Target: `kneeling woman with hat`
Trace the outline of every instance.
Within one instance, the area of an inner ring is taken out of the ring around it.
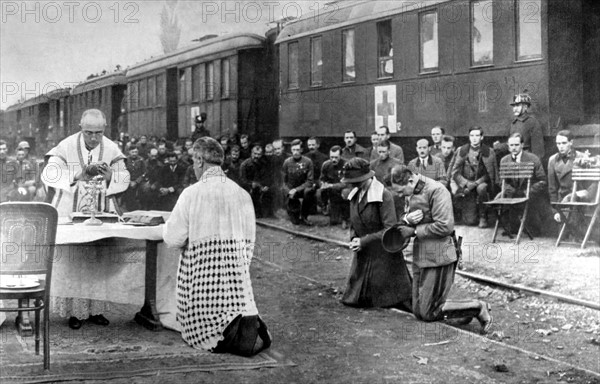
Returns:
[[[382,236],[385,230],[394,226],[397,222],[395,209],[392,194],[374,177],[374,173],[369,166],[369,162],[361,158],[353,158],[344,165],[342,182],[354,187],[348,196],[350,203],[351,241],[350,249],[355,252],[348,281],[347,287],[342,298],[342,303],[352,306],[361,307],[396,307],[404,309],[411,309],[411,279],[401,251],[391,253],[386,251],[382,245]]]

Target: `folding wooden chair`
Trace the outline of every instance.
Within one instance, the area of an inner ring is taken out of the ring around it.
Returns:
[[[558,247],[566,230],[567,226],[573,222],[573,218],[586,218],[586,211],[593,209],[593,213],[585,234],[584,238],[581,244],[581,249],[585,248],[586,243],[589,238],[600,211],[600,190],[599,186],[600,178],[600,168],[573,168],[572,172],[573,188],[571,194],[570,201],[566,202],[551,202],[552,206],[556,208],[560,213],[563,219],[563,223],[555,245]],[[576,202],[575,194],[581,183],[596,183],[596,193],[592,200],[588,202]],[[572,214],[576,212],[580,214]]]
[[[497,214],[497,218],[493,234],[492,242],[496,241],[499,226],[501,222],[508,235],[508,237],[512,239],[510,232],[510,224],[503,217],[503,213],[513,209],[517,209],[524,205],[523,213],[520,219],[520,224],[515,243],[517,245],[524,230],[531,240],[533,238],[525,226],[529,205],[529,199],[531,184],[531,180],[534,170],[534,163],[521,163],[511,162],[500,165],[500,177],[502,183],[500,196],[496,199],[485,203],[495,209]],[[522,180],[527,183],[524,197],[506,197],[506,191],[507,179]]]
[[[26,312],[35,311],[35,353],[39,356],[40,333],[42,327],[44,340],[43,353],[44,370],[49,370],[50,360],[49,324],[49,310],[50,286],[52,271],[58,215],[54,207],[46,203],[22,202],[0,203],[0,257],[2,264],[0,271],[0,301],[8,300],[20,302],[17,307],[13,306],[0,308],[0,312],[18,312],[20,317]],[[40,314],[43,310],[43,328],[40,324]],[[34,307],[29,306],[29,300],[34,300]],[[20,305],[25,302],[25,306]]]

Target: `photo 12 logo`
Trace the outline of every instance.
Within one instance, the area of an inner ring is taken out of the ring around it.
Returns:
[[[137,17],[139,13],[139,3],[135,2],[81,2],[75,1],[53,2],[28,2],[6,1],[1,3],[2,15],[2,23],[6,23],[10,21],[19,21],[22,23],[53,23],[64,22],[73,23],[81,21],[92,23],[97,23],[103,21],[111,21],[115,23],[140,23]]]

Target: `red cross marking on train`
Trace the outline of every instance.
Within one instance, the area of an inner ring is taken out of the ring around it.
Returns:
[[[388,102],[388,92],[384,90],[382,94],[383,98],[383,102],[377,104],[377,115],[383,117],[383,125],[388,126],[388,117],[393,115],[394,113],[394,103],[390,102]]]

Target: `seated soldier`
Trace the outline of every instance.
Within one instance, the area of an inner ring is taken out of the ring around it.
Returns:
[[[487,215],[487,208],[484,202],[488,201],[494,189],[497,178],[497,165],[494,150],[481,142],[484,135],[482,127],[476,126],[469,128],[469,136],[470,144],[463,145],[457,150],[452,171],[452,177],[457,184],[459,189],[457,195],[457,203],[462,204],[462,218],[465,224],[470,225],[475,225],[479,215],[479,228],[485,228],[488,226]]]
[[[12,188],[9,188],[8,197],[8,201],[32,201],[36,194],[37,187],[36,183],[37,175],[37,165],[26,159],[26,151],[22,148],[18,148],[16,151],[16,159],[8,163],[7,169],[12,170]]]
[[[526,224],[533,236],[540,234],[544,226],[548,226],[547,222],[551,215],[547,192],[547,180],[543,167],[539,158],[534,154],[527,151],[523,151],[523,136],[519,133],[513,133],[508,140],[508,145],[510,153],[501,159],[500,165],[512,163],[533,163],[534,167],[533,173],[530,184],[529,207]],[[517,179],[505,179],[505,192],[504,197],[507,198],[525,197],[526,193],[527,183]],[[509,231],[516,233],[520,225],[518,214],[514,208],[509,211]],[[496,198],[500,197],[499,193]]]
[[[307,219],[309,213],[311,201],[311,191],[314,181],[314,174],[312,161],[308,158],[302,155],[302,142],[298,139],[294,139],[291,144],[292,156],[285,160],[282,167],[283,189],[285,203],[290,219],[293,224],[313,225]]]
[[[348,228],[349,208],[349,202],[342,197],[342,190],[347,186],[341,182],[341,172],[345,163],[341,156],[341,146],[335,145],[330,150],[330,159],[324,162],[322,168],[320,176],[321,185],[317,192],[317,198],[325,208],[329,205],[330,225],[335,225],[341,222],[343,230]]]
[[[375,176],[382,184],[386,185],[389,180],[390,171],[394,166],[402,164],[401,161],[395,158],[391,157],[390,153],[391,143],[387,140],[379,140],[377,150],[379,155],[378,159],[371,162],[369,168],[375,172]]]
[[[400,163],[404,164],[404,156],[402,148],[398,145],[392,143],[390,139],[391,135],[390,131],[388,127],[384,125],[376,129],[378,133],[379,138],[378,142],[388,141],[390,144],[390,152],[389,156],[393,158],[398,160]]]
[[[273,217],[272,202],[273,199],[272,194],[273,177],[268,160],[263,157],[263,149],[258,143],[252,146],[251,157],[242,163],[240,169],[240,179],[241,185],[250,195],[253,201],[256,218],[269,217]]]
[[[319,150],[320,144],[320,140],[316,137],[312,136],[307,141],[308,152],[304,155],[308,158],[313,162],[314,176],[314,184],[311,192],[313,196],[311,196],[311,201],[317,203],[316,192],[320,185],[320,175],[322,166],[324,162],[328,159],[327,155],[326,155]],[[317,214],[317,204],[313,204],[310,208],[310,214]]]
[[[447,187],[447,179],[446,174],[442,160],[438,157],[430,155],[430,147],[427,139],[421,139],[417,141],[417,148],[418,157],[409,162],[408,167],[415,173],[417,173],[439,182]]]
[[[576,202],[580,201],[585,202],[590,201],[596,194],[597,183],[578,183],[578,187],[573,200],[572,197],[573,184],[572,173],[573,167],[585,157],[584,153],[579,152],[572,148],[573,144],[573,140],[572,133],[568,130],[562,130],[557,133],[556,138],[556,143],[558,152],[550,157],[548,164],[548,188],[551,202],[569,202],[572,200]],[[565,218],[555,208],[553,211],[553,218],[558,223],[563,222]],[[571,220],[572,224],[576,220]],[[584,220],[579,223],[585,223]]]
[[[128,211],[132,211],[140,209],[140,198],[139,194],[140,190],[140,186],[143,180],[144,175],[146,171],[146,165],[143,159],[139,155],[139,148],[135,145],[129,145],[129,155],[126,161],[126,167],[130,175],[130,181],[128,189],[124,192],[122,201]]]
[[[175,205],[179,196],[183,189],[183,179],[186,169],[177,164],[178,160],[176,154],[173,152],[168,152],[165,156],[165,165],[161,169],[158,176],[158,183],[157,187],[159,195],[159,209],[165,211],[171,211]]]
[[[232,145],[231,147],[229,159],[228,157],[223,165],[223,170],[227,177],[235,182],[240,186],[240,168],[242,163],[242,159],[240,157],[240,147],[237,145]]]
[[[160,171],[165,164],[158,160],[158,152],[157,148],[151,148],[148,152],[148,157],[146,161],[145,171],[139,192],[141,209],[148,210],[159,209],[158,205],[158,193],[157,186],[159,174]]]

